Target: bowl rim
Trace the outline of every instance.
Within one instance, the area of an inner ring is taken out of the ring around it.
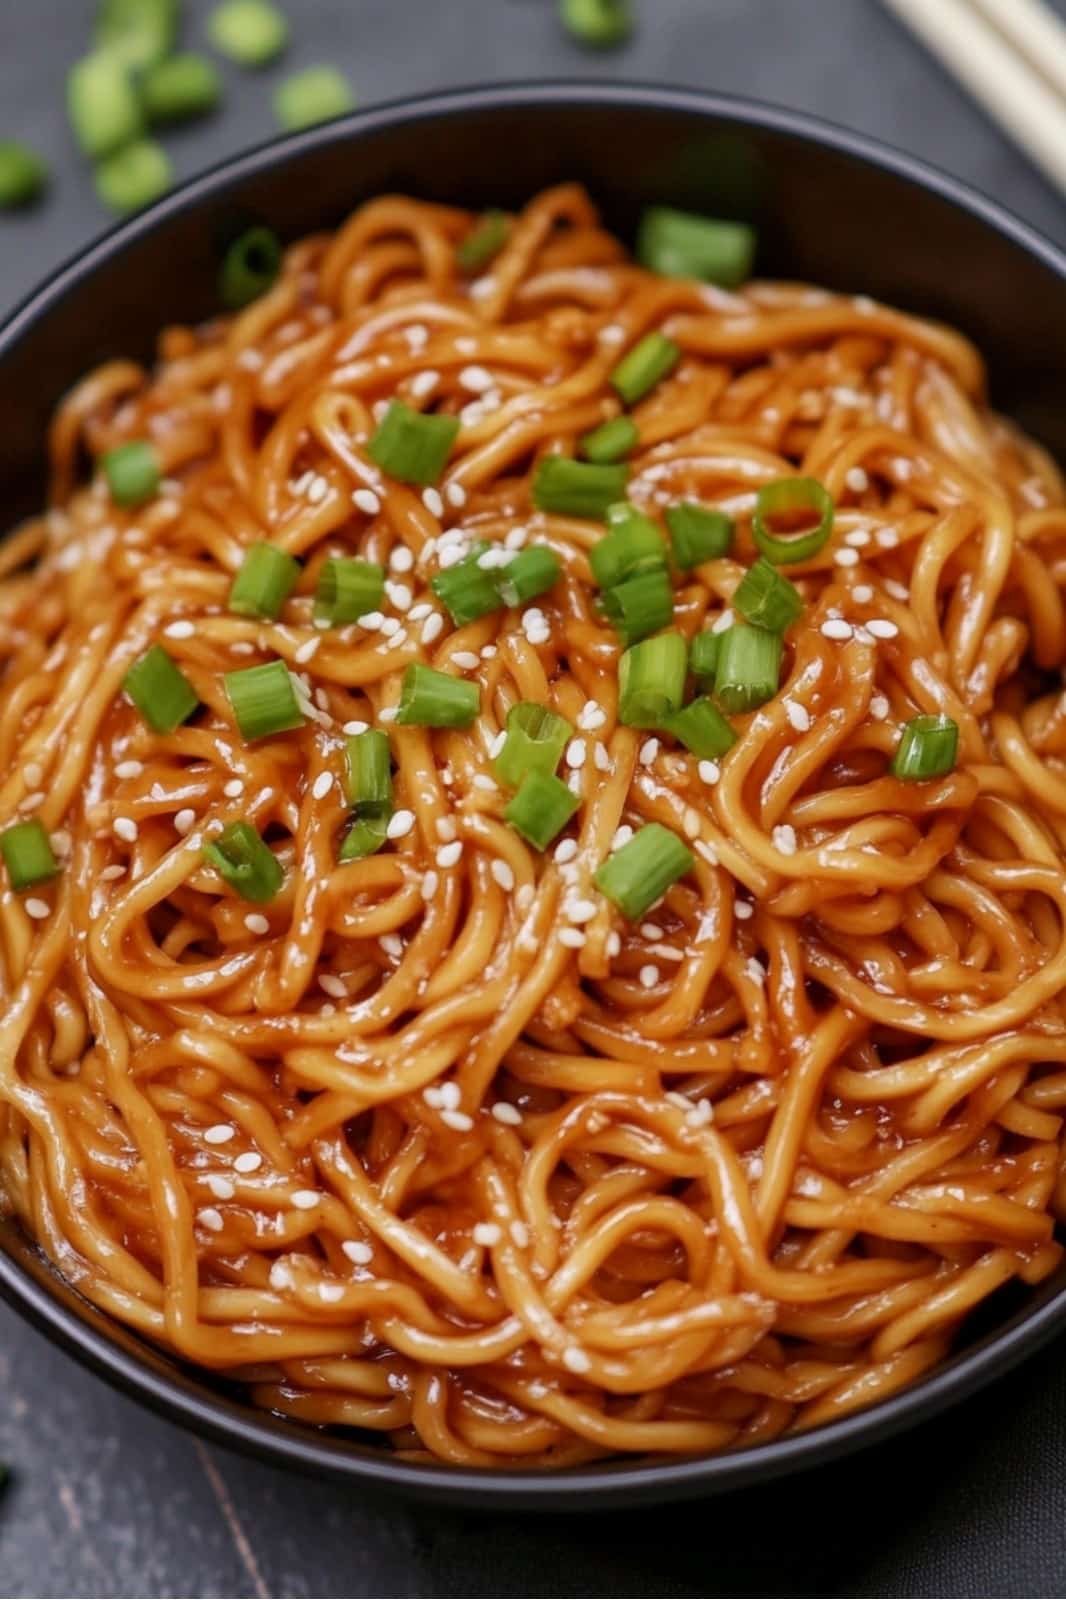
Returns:
[[[1000,1376],[1053,1337],[1066,1322],[1066,1283],[904,1389],[872,1406],[810,1430],[731,1451],[695,1457],[610,1462],[561,1471],[482,1468],[406,1461],[250,1408],[200,1389],[192,1369],[164,1372],[97,1328],[45,1286],[57,1273],[44,1257],[37,1275],[0,1247],[0,1295],[69,1354],[136,1400],[221,1445],[300,1470],[443,1503],[530,1510],[581,1510],[663,1501],[750,1485],[841,1456],[928,1419]],[[932,193],[1006,237],[1066,282],[1066,251],[977,188],[904,151],[816,116],[740,96],[643,82],[567,79],[544,82],[509,81],[396,98],[290,136],[275,137],[213,164],[131,219],[117,223],[28,292],[0,324],[0,361],[66,294],[130,246],[229,187],[310,152],[351,142],[398,124],[454,117],[485,110],[584,106],[676,112],[784,134],[865,162]]]

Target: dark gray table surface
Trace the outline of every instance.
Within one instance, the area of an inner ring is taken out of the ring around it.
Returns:
[[[213,1596],[1060,1595],[1066,1592],[1066,1340],[949,1417],[833,1468],[697,1506],[539,1521],[428,1511],[304,1479],[209,1448],[114,1394],[0,1307],[0,1458],[11,1464],[13,1478],[0,1497],[0,1593],[13,1596]],[[268,86],[291,67],[327,59],[344,64],[363,104],[419,90],[508,77],[621,76],[726,89],[814,111],[925,156],[1005,202],[1061,242],[1066,240],[1066,206],[873,0],[643,0],[641,36],[624,52],[601,57],[581,55],[556,30],[551,0],[289,0],[295,39],[286,66],[260,75],[229,72],[223,115],[167,140],[182,177],[272,132]],[[0,315],[50,269],[106,225],[60,115],[64,68],[84,47],[93,0],[0,0],[0,134],[28,138],[48,157],[56,178],[49,204],[28,218],[0,221]],[[200,42],[204,3],[189,3],[188,42]]]

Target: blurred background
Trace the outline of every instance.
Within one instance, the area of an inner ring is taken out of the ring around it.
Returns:
[[[697,1506],[539,1521],[425,1510],[306,1480],[208,1448],[111,1392],[0,1307],[0,1457],[10,1472],[0,1496],[0,1593],[15,1596],[269,1596],[1062,1595],[1066,1587],[1066,1339],[992,1390],[988,1399],[837,1467]],[[18,140],[44,163],[47,187],[30,207],[0,211],[0,317],[61,261],[76,254],[114,220],[96,185],[114,202],[136,197],[138,182],[178,181],[279,131],[278,90],[309,68],[330,64],[360,107],[428,89],[505,79],[636,79],[710,88],[804,109],[900,146],[975,184],[1062,244],[1066,242],[1066,205],[1059,193],[878,0],[633,0],[636,29],[613,49],[591,50],[564,29],[553,0],[278,0],[289,21],[289,42],[278,59],[252,70],[213,50],[209,18],[218,0],[185,0],[180,48],[209,56],[218,71],[218,105],[195,121],[159,131],[163,157],[101,178],[75,142],[64,108],[66,73],[90,46],[97,0],[0,0],[0,196],[4,140]],[[290,90],[282,115],[299,115]],[[920,0],[930,12],[949,0]]]

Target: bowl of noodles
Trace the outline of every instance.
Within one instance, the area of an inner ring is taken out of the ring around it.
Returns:
[[[3,998],[0,1061],[0,1284],[53,1337],[142,1400],[224,1442],[313,1470],[434,1497],[551,1506],[671,1498],[769,1477],[874,1440],[969,1394],[1062,1326],[1066,982],[1066,493],[1054,456],[1066,454],[1066,262],[995,206],[915,162],[799,116],[692,92],[564,84],[465,91],[362,113],[231,161],[121,227],[31,297],[0,334],[8,502],[0,581]]]

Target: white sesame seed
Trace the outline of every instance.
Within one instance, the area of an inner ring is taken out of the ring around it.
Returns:
[[[734,619],[734,614],[731,608],[726,608],[713,623],[710,631],[714,634],[718,634],[727,630],[733,625]]]
[[[460,483],[454,482],[447,485],[445,491],[445,498],[450,506],[457,509],[462,508],[466,503],[468,497],[465,489]]]
[[[617,931],[613,930],[609,934],[606,943],[606,952],[609,958],[614,959],[621,953],[621,937]]]
[[[787,720],[792,728],[798,732],[807,732],[811,725],[811,716],[806,707],[795,701],[787,699],[783,702]]]
[[[503,748],[507,738],[507,734],[505,729],[500,729],[493,737],[489,746],[489,752],[490,758],[494,759],[499,755]]]
[[[586,935],[577,928],[565,927],[558,931],[558,941],[566,947],[576,949],[584,947],[587,941]]]
[[[113,821],[113,831],[116,836],[126,842],[132,843],[137,840],[139,831],[137,822],[127,817],[120,816]]]
[[[387,580],[385,584],[385,592],[390,602],[397,611],[407,612],[412,604],[413,593],[409,585],[391,580]]]
[[[450,868],[458,864],[462,856],[463,850],[462,841],[454,840],[440,847],[436,854],[436,861],[438,866],[444,869]]]
[[[415,323],[409,325],[403,330],[405,339],[413,352],[425,347],[429,341],[429,329],[423,324]]]
[[[403,942],[399,935],[392,933],[387,933],[379,937],[379,944],[384,953],[390,957],[398,960],[402,958],[404,951]]]
[[[442,499],[440,494],[433,486],[424,488],[422,495],[422,501],[428,511],[438,519],[443,516],[444,508]]]
[[[824,637],[836,641],[846,641],[852,637],[852,625],[842,619],[831,618],[821,624],[820,631]]]
[[[593,700],[587,700],[577,718],[577,726],[584,731],[595,731],[604,725],[607,720],[607,713],[599,703]]]
[[[320,475],[316,475],[308,486],[306,493],[306,497],[311,504],[318,504],[325,499],[329,489],[328,480]]]
[[[302,665],[310,661],[317,651],[321,643],[321,638],[313,635],[296,649],[293,658],[296,663]]]
[[[895,529],[889,528],[882,528],[876,534],[876,540],[879,546],[884,549],[890,549],[899,546],[899,534]]]
[[[359,720],[353,720],[342,725],[342,732],[349,736],[356,736],[368,731],[369,723]]]
[[[393,639],[395,644],[395,637],[400,631],[402,625],[397,618],[389,616],[383,616],[378,630],[387,638]]]
[[[425,873],[422,879],[420,890],[423,901],[429,901],[436,895],[440,882],[438,873],[431,869]]]
[[[870,703],[870,714],[877,720],[885,720],[890,712],[890,703],[886,697],[878,694],[872,697]]]
[[[102,869],[98,876],[103,881],[114,881],[124,876],[127,870],[125,866],[120,864],[113,864]]]
[[[876,618],[870,620],[866,625],[869,632],[877,639],[886,640],[894,638],[899,634],[898,624],[888,619]]]
[[[634,836],[634,830],[629,824],[621,824],[616,831],[612,839],[611,849],[616,851],[622,848]]]
[[[766,969],[756,957],[749,957],[745,965],[745,970],[748,977],[757,984],[762,984],[767,976]]]
[[[313,799],[317,801],[323,800],[330,792],[334,782],[333,775],[328,771],[323,771],[316,777],[311,791]]]
[[[470,297],[475,300],[482,300],[490,298],[495,292],[497,286],[496,279],[491,275],[483,275],[471,283],[469,291]],[[459,349],[458,340],[455,347]]]
[[[345,1256],[356,1265],[367,1265],[373,1258],[373,1248],[362,1241],[352,1240],[346,1240],[341,1242],[341,1249]]]
[[[442,816],[435,819],[434,827],[438,838],[444,842],[449,842],[457,837],[457,828],[454,818],[450,816]]]
[[[843,546],[836,549],[833,555],[833,560],[836,565],[843,567],[850,567],[858,564],[860,558],[857,550],[847,546]]]
[[[325,1303],[336,1303],[342,1299],[345,1291],[343,1285],[324,1282],[318,1285],[318,1296]]]
[[[476,653],[468,651],[459,651],[452,654],[451,662],[462,671],[469,671],[477,669],[480,664],[480,658]]]
[[[713,1108],[709,1100],[704,1098],[699,1100],[695,1106],[687,1112],[685,1119],[686,1125],[693,1129],[708,1125],[713,1119]]]
[[[228,798],[238,798],[244,793],[244,786],[243,781],[239,778],[235,778],[227,781],[223,787],[223,794]]]
[[[778,824],[773,828],[771,836],[775,848],[782,854],[791,855],[795,853],[797,848],[797,839],[795,830],[790,824]]]
[[[432,369],[425,369],[415,374],[411,382],[410,387],[412,395],[419,398],[427,397],[441,380],[439,371]]]
[[[491,874],[495,881],[506,893],[513,890],[515,883],[514,873],[509,864],[501,859],[494,859],[491,866]]]
[[[438,1086],[439,1103],[443,1108],[451,1110],[459,1110],[461,1102],[461,1090],[456,1080],[448,1080]]]
[[[692,840],[700,834],[701,820],[699,814],[694,807],[688,806],[683,813],[682,824],[685,834]]]
[[[511,1126],[517,1126],[521,1124],[522,1118],[520,1111],[508,1102],[502,1101],[496,1101],[491,1108],[491,1116],[500,1124]]]
[[[591,1368],[591,1360],[586,1352],[576,1345],[571,1345],[564,1350],[561,1358],[564,1366],[573,1373],[580,1374],[588,1372]]]
[[[851,591],[852,596],[857,603],[862,604],[867,604],[873,599],[874,591],[871,585],[860,584],[853,587]]]
[[[182,835],[186,835],[194,826],[196,819],[196,814],[192,808],[183,808],[176,813],[173,824],[177,832]]]
[[[435,641],[443,631],[445,621],[440,613],[432,613],[425,621],[422,627],[420,637],[422,644],[428,645]]]
[[[390,723],[396,719],[399,709],[398,705],[383,707],[377,713],[379,723]]]
[[[577,770],[584,766],[587,752],[586,742],[582,739],[572,739],[567,747],[565,755],[566,765],[572,769]]]
[[[412,829],[415,823],[415,817],[413,812],[407,809],[400,809],[394,812],[387,825],[386,834],[389,839],[395,840],[405,837]]]
[[[660,746],[660,741],[653,736],[644,741],[639,750],[638,759],[640,765],[651,766],[659,754]]]
[[[860,466],[852,466],[845,474],[844,482],[849,489],[856,493],[861,493],[869,489],[869,478],[867,472]]]
[[[442,1107],[444,1103],[441,1088],[435,1085],[429,1085],[422,1090],[422,1098],[425,1103],[434,1109],[438,1109]]]
[[[457,1110],[445,1109],[440,1112],[441,1121],[456,1131],[465,1132],[471,1131],[473,1127],[473,1119],[467,1114]]]
[[[641,967],[638,975],[641,986],[647,989],[653,988],[660,980],[660,971],[656,965],[650,963]]]
[[[377,515],[381,509],[381,503],[378,495],[368,488],[360,488],[353,491],[351,498],[356,508],[371,516]]]
[[[232,1124],[215,1124],[206,1129],[203,1136],[205,1142],[211,1145],[221,1145],[233,1138],[236,1130]]]
[[[486,774],[478,773],[474,775],[472,782],[473,786],[485,792],[494,793],[498,792],[498,786],[493,778]]]
[[[245,914],[244,923],[249,932],[256,935],[266,935],[269,931],[270,925],[268,919],[260,913],[253,913]]]
[[[509,531],[504,540],[505,548],[512,550],[521,549],[528,537],[529,530],[523,526],[517,526]]]
[[[903,602],[908,602],[910,598],[910,592],[907,585],[891,578],[884,578],[882,582],[885,590],[891,597]]]
[[[599,908],[595,901],[587,899],[576,899],[567,902],[564,908],[564,914],[569,922],[575,924],[583,924],[589,922],[597,915]]]
[[[224,1200],[232,1199],[235,1193],[235,1187],[232,1181],[223,1175],[210,1174],[205,1177],[205,1185],[216,1198]]]
[[[573,860],[578,854],[578,842],[572,838],[564,838],[556,847],[554,854],[555,861],[560,864],[564,864]]]
[[[481,365],[470,365],[463,368],[458,375],[458,381],[461,387],[474,394],[481,394],[492,387],[494,381],[491,374]]]
[[[319,1192],[312,1190],[297,1190],[291,1197],[291,1204],[298,1209],[303,1210],[313,1209],[319,1204],[322,1197]]]
[[[50,913],[50,908],[47,902],[34,896],[24,901],[24,908],[28,916],[35,920],[41,920],[48,917]]]
[[[239,1154],[235,1159],[233,1165],[235,1170],[242,1174],[248,1174],[257,1170],[262,1164],[262,1157],[258,1152],[250,1151]]]
[[[414,556],[412,551],[404,545],[397,545],[391,552],[389,558],[389,566],[392,571],[399,573],[405,573],[411,571],[414,565]]]
[[[856,549],[860,549],[869,545],[871,541],[871,535],[866,529],[857,529],[845,535],[845,544]]]
[[[281,1290],[293,1287],[294,1281],[290,1267],[284,1261],[275,1261],[270,1268],[269,1277],[270,1286],[276,1290]]]
[[[186,619],[179,619],[167,625],[163,631],[165,636],[172,639],[187,639],[193,637],[196,631],[193,623]]]
[[[326,994],[336,999],[347,999],[347,990],[343,981],[337,975],[327,972],[319,975],[318,980],[319,985]]]
[[[714,866],[718,865],[718,856],[716,850],[708,841],[701,839],[694,840],[694,848],[699,855],[710,865]]]
[[[216,1208],[208,1207],[197,1212],[196,1222],[204,1228],[213,1232],[221,1232],[224,1227],[224,1222],[221,1214]]]
[[[743,921],[750,920],[754,914],[754,908],[750,902],[739,900],[734,904],[734,914],[737,920]]]
[[[144,769],[142,763],[137,760],[127,760],[117,764],[114,770],[117,778],[124,780],[132,780],[142,775]],[[28,776],[29,768],[23,770],[27,776],[27,782],[29,782]],[[40,781],[39,777],[31,786],[36,788],[36,783]]]
[[[59,829],[50,834],[50,840],[54,853],[59,856],[65,856],[69,854],[72,847],[72,840],[70,832],[65,829]]]
[[[472,1230],[472,1238],[475,1243],[484,1247],[492,1247],[499,1243],[502,1238],[502,1229],[495,1223],[477,1223]]]
[[[381,611],[373,610],[363,614],[356,619],[359,626],[366,631],[375,632],[379,630],[384,620],[384,615]]]

